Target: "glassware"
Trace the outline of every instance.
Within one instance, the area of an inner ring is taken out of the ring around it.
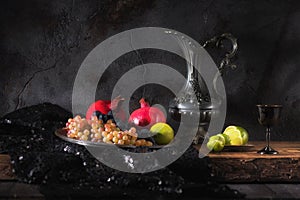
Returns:
[[[258,109],[258,120],[260,124],[266,127],[266,138],[267,146],[257,152],[257,153],[262,154],[278,154],[278,151],[277,151],[270,147],[270,143],[271,127],[279,124],[280,120],[280,116],[282,107],[282,105],[274,105],[270,104],[272,105],[257,105]]]

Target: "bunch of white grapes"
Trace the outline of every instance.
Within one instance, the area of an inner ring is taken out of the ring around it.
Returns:
[[[105,124],[102,120],[99,120],[96,116],[92,116],[90,120],[88,120],[77,115],[76,117],[70,118],[66,124],[67,134],[68,137],[71,138],[86,141],[99,142],[103,142],[113,144],[123,145],[146,146],[151,146],[154,144],[150,141],[146,141],[145,139],[138,139],[138,136],[134,127],[132,127],[128,130],[123,131],[119,129],[116,125],[112,120],[108,120]]]

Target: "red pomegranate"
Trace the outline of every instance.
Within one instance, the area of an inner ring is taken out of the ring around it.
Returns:
[[[117,97],[111,101],[109,100],[99,100],[91,104],[88,109],[86,113],[86,119],[90,119],[94,112],[97,111],[101,112],[102,114],[107,115],[111,110],[115,110],[117,109],[120,102],[124,100],[124,99],[119,96]]]
[[[166,117],[164,113],[158,108],[156,107],[152,107],[146,102],[144,98],[142,98],[139,102],[141,106],[142,107],[136,110],[131,114],[129,119],[129,123],[133,124],[136,126],[144,127],[145,128],[149,128],[156,123],[161,122],[166,122]]]

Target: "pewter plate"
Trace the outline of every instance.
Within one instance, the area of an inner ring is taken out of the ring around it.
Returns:
[[[111,147],[116,146],[125,149],[143,148],[154,149],[159,149],[165,146],[166,145],[162,145],[144,146],[137,146],[139,147],[132,145],[124,145],[110,144],[102,142],[98,142],[86,141],[76,139],[67,137],[67,130],[64,128],[60,128],[62,129],[58,129],[55,131],[55,135],[59,137],[61,139],[68,142],[85,146],[102,147]]]

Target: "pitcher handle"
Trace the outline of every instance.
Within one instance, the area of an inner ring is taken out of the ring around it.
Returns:
[[[221,43],[225,40],[229,40],[231,43],[231,49],[226,52],[225,57],[221,61],[218,68],[220,72],[220,73],[222,76],[226,67],[230,67],[231,69],[235,69],[237,66],[231,62],[234,57],[235,57],[238,47],[237,40],[232,34],[228,33],[223,33],[222,35],[218,36],[216,36],[207,41],[202,45],[204,48],[208,46],[210,44],[216,44],[214,45],[219,48],[223,48],[225,47]]]

